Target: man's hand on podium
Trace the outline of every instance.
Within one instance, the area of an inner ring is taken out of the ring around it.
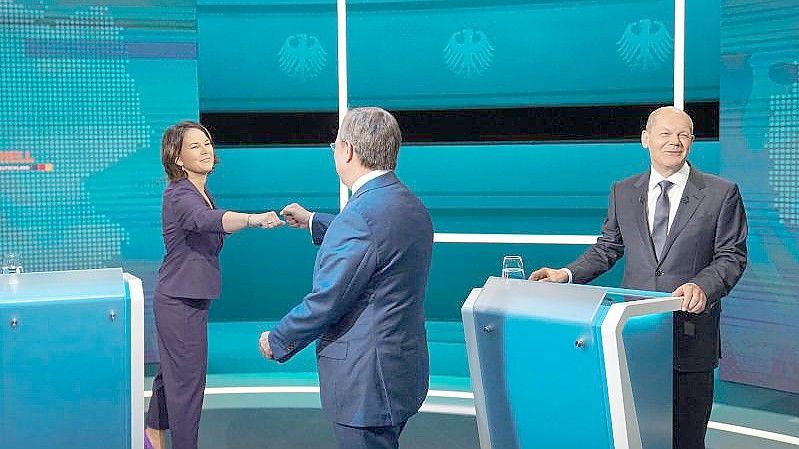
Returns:
[[[560,283],[567,283],[569,280],[569,275],[565,270],[561,269],[552,269],[548,267],[543,267],[531,273],[528,280],[537,281]]]
[[[705,293],[697,284],[691,283],[686,283],[676,289],[672,294],[673,297],[683,297],[682,304],[682,311],[697,314],[701,313],[705,310],[707,303],[707,298]]]

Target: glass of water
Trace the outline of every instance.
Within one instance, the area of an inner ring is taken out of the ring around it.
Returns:
[[[525,279],[522,257],[513,255],[511,256],[504,256],[502,266],[502,278],[519,279]]]
[[[11,274],[22,273],[23,269],[20,263],[19,256],[15,253],[6,253],[3,260],[3,264],[0,270],[3,274]]]

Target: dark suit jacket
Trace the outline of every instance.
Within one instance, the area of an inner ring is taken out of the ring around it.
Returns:
[[[323,411],[336,423],[360,427],[399,425],[417,412],[426,396],[428,388],[429,366],[423,305],[431,258],[433,233],[430,215],[420,201],[390,172],[368,182],[357,191],[339,215],[314,214],[312,230],[315,242],[321,242],[315,266],[312,291],[270,332],[269,340],[275,359],[284,362],[317,338],[317,358]]]
[[[225,234],[222,225],[222,217],[226,211],[209,207],[196,187],[187,179],[180,179],[169,183],[163,194],[162,217],[162,227],[166,253],[159,271],[159,276],[156,291],[171,297],[199,299],[213,299],[220,295],[220,273],[218,256],[223,244]],[[206,190],[209,200],[214,204],[213,196]]]
[[[635,176],[614,184],[610,193],[608,213],[598,242],[567,267],[572,271],[574,283],[587,283],[611,268],[619,258],[626,254],[623,286],[627,288],[671,292],[684,283],[692,282],[701,287],[709,299],[705,313],[695,314],[680,312],[675,313],[675,368],[683,372],[712,370],[717,364],[720,353],[719,323],[721,308],[720,300],[729,293],[741,276],[747,264],[747,225],[744,207],[737,185],[718,177],[700,172],[692,166],[680,204],[666,240],[662,260],[657,262],[648,224],[646,207],[649,172]]]

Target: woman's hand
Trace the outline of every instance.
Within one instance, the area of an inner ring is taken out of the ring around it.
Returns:
[[[268,211],[268,212],[257,214],[249,214],[247,221],[248,227],[257,227],[270,229],[277,227],[282,226],[286,223],[279,218],[277,214],[273,211]]]

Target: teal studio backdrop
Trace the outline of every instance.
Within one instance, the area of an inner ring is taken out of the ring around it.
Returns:
[[[488,2],[477,0],[349,0],[347,22],[350,105],[379,105],[390,109],[467,108],[481,107],[668,103],[672,101],[674,7],[672,0],[550,1],[501,0]],[[335,0],[198,0],[200,105],[203,111],[335,111],[337,107],[336,21]],[[686,27],[686,97],[688,101],[718,100],[719,0],[688,1]]]
[[[144,281],[146,300],[146,358],[158,361],[151,309],[153,287],[164,250],[161,234],[161,194],[166,184],[159,153],[161,132],[171,124],[207,113],[278,114],[336,112],[338,103],[335,0],[0,0],[0,255],[15,251],[27,272],[121,266]],[[352,0],[348,2],[349,106],[376,105],[396,111],[672,104],[674,13],[672,0]],[[797,250],[796,118],[798,105],[799,9],[791,2],[741,2],[730,0],[689,0],[686,13],[685,98],[689,102],[720,103],[719,133],[722,139],[697,141],[690,159],[700,169],[738,182],[750,216],[750,266],[741,282],[724,304],[722,379],[799,393]],[[401,150],[398,175],[431,209],[436,233],[599,234],[611,182],[648,169],[647,155],[636,138],[615,141],[596,134],[591,141],[504,142],[408,143]],[[309,290],[316,251],[306,230],[247,230],[227,238],[222,256],[223,292],[211,309],[209,374],[226,377],[217,384],[258,383],[263,372],[293,384],[315,384],[313,351],[305,351],[285,366],[264,362],[255,348],[259,333],[285,314]],[[541,265],[562,266],[583,251],[586,246],[436,243],[426,304],[434,385],[469,390],[460,308],[469,291],[500,271],[502,255],[523,255],[526,272]],[[326,144],[239,146],[234,140],[218,147],[221,162],[208,182],[221,207],[247,212],[278,209],[295,200],[316,211],[335,212],[338,208],[338,182]],[[796,416],[797,396],[720,381],[715,400]],[[623,262],[594,283],[619,286]],[[557,127],[589,128],[566,117]],[[703,126],[698,134],[714,135]]]
[[[348,51],[350,104],[413,110],[486,107],[670,103],[672,98],[673,1],[552,2],[520,1],[479,2],[466,0],[398,1],[353,0],[348,2]],[[406,144],[401,151],[398,173],[432,211],[436,233],[598,234],[604,218],[610,182],[648,169],[647,153],[634,141],[527,144]],[[286,112],[335,111],[337,107],[336,24],[335,2],[327,0],[283,1],[278,0],[198,1],[199,82],[201,112]],[[306,232],[283,229],[267,232],[251,230],[227,239],[222,257],[224,292],[211,311],[212,321],[253,321],[278,319],[309,290],[315,251]],[[226,146],[219,149],[222,161],[209,183],[222,206],[244,210],[279,209],[293,200],[318,211],[335,212],[338,208],[338,184],[328,148],[319,146]],[[434,258],[427,302],[427,318],[432,321],[460,321],[459,308],[470,288],[481,286],[487,276],[499,274],[503,254],[524,255],[526,268],[567,263],[586,248],[579,245],[498,245],[439,243],[434,246]],[[719,46],[719,1],[701,1],[689,5],[686,95],[690,101],[718,100],[718,64]],[[698,142],[693,161],[711,174],[719,170],[719,142]],[[596,282],[617,286],[621,276],[618,268]],[[631,54],[625,49],[632,45],[648,46],[652,51]]]
[[[36,271],[120,266],[142,278],[149,302],[163,251],[160,227],[161,193],[166,183],[159,157],[160,135],[169,124],[207,112],[335,111],[337,106],[335,1],[329,0],[148,1],[144,0],[45,2],[14,0],[1,3],[0,52],[4,69],[0,78],[0,152],[29,151],[36,164],[52,163],[52,171],[25,170],[26,164],[0,163],[0,250],[17,252],[27,270]],[[355,0],[348,3],[351,105],[373,104],[393,109],[664,103],[671,102],[673,11],[670,1],[550,2],[527,1],[479,2],[460,0],[386,2]],[[437,233],[597,234],[601,226],[611,181],[647,169],[646,154],[636,141],[497,144],[489,141],[478,144],[405,145],[400,155],[399,175],[431,209]],[[265,322],[278,319],[309,290],[315,250],[306,232],[280,228],[273,231],[248,230],[228,238],[222,255],[223,294],[211,309],[212,322]],[[322,146],[220,146],[221,162],[208,182],[221,207],[244,211],[276,210],[295,200],[314,210],[333,212],[338,208],[338,185],[329,151]],[[585,248],[578,245],[495,245],[436,243],[426,309],[429,321],[459,322],[459,308],[468,291],[499,271],[503,254],[522,254],[527,268],[567,263]],[[712,101],[718,98],[718,65],[703,62],[718,60],[719,2],[691,2],[688,13],[687,99]],[[706,171],[719,171],[719,143],[699,142],[693,160]],[[147,359],[157,359],[151,311],[147,304]],[[596,282],[617,285],[620,277],[618,268]],[[630,45],[645,45],[653,51],[629,53]]]

